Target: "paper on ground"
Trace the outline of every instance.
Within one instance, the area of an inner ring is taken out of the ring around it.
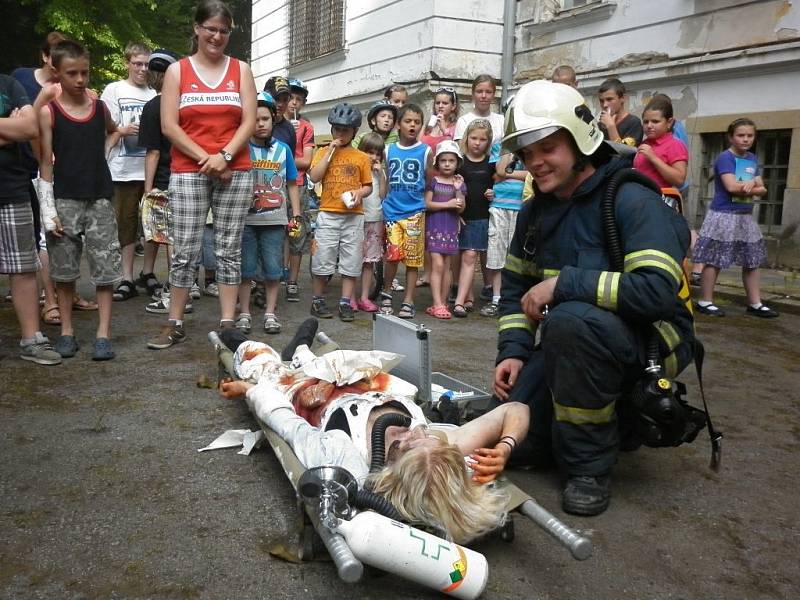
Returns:
[[[207,446],[198,450],[198,452],[239,447],[243,448],[237,453],[243,455],[249,455],[254,448],[257,447],[264,438],[264,433],[260,429],[254,432],[246,429],[238,429],[234,430],[227,430],[213,441]]]

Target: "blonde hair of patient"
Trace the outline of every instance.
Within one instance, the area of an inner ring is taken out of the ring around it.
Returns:
[[[416,448],[405,453],[394,462],[368,478],[367,487],[376,493],[385,496],[406,520],[422,522],[441,530],[454,542],[464,544],[501,526],[506,520],[507,495],[491,486],[477,484],[469,478],[461,451],[454,445],[442,442],[440,437],[441,446]]]

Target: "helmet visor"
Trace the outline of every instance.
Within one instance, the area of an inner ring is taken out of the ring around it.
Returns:
[[[517,132],[505,137],[502,142],[502,147],[503,151],[511,153],[516,153],[523,148],[527,146],[535,143],[551,135],[563,127],[558,126],[551,126],[532,130],[524,130]]]

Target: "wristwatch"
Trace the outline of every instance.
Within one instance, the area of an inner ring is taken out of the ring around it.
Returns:
[[[233,155],[224,149],[221,149],[219,153],[221,154],[227,163],[230,163],[233,159]]]

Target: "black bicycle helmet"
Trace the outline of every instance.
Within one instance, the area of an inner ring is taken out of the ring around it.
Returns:
[[[328,118],[328,122],[333,125],[358,129],[361,125],[362,121],[362,116],[359,110],[344,101],[334,106],[329,113]]]
[[[397,120],[398,110],[396,106],[387,100],[379,100],[372,105],[368,111],[367,116],[367,122],[370,123],[377,113],[384,110],[390,110],[392,113],[395,120]]]

